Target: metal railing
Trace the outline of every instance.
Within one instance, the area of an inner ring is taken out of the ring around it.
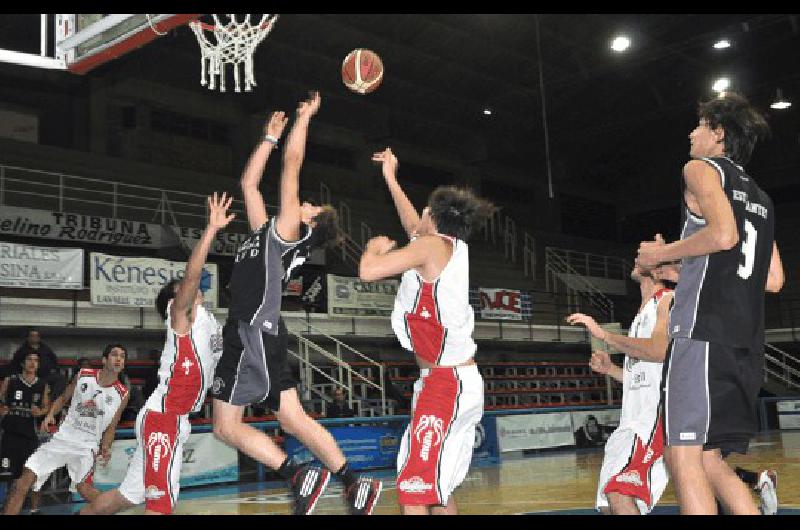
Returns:
[[[517,237],[516,226],[515,221],[508,216],[506,216],[503,225],[503,242],[505,257],[513,263],[516,263]]]
[[[546,259],[545,265],[547,289],[556,293],[558,285],[564,285],[573,296],[577,307],[577,291],[585,294],[590,304],[606,315],[610,322],[614,322],[614,303],[601,291],[584,276],[580,274],[565,261],[562,256],[547,247],[545,251]]]
[[[789,389],[800,389],[800,360],[788,353],[768,343],[764,343],[769,353],[765,352],[765,361],[764,365],[765,381],[767,380],[767,376],[771,376]]]
[[[536,278],[535,242],[533,237],[527,232],[524,233],[523,258],[523,263],[524,273],[526,277]]]
[[[308,327],[327,339],[333,341],[336,345],[336,354],[331,353],[323,347],[298,333],[290,331],[289,334],[298,340],[298,352],[288,351],[300,361],[304,385],[307,392],[313,392],[326,400],[330,397],[325,395],[313,386],[313,372],[317,372],[333,384],[346,390],[350,406],[354,406],[353,391],[353,375],[357,378],[359,382],[375,388],[380,392],[381,410],[382,414],[387,414],[387,407],[385,389],[384,366],[348,345],[323,332],[308,322]],[[378,367],[379,377],[379,383],[377,384],[363,377],[356,371],[343,359],[342,354],[343,349],[352,353]],[[336,364],[338,378],[333,377],[326,373],[312,362],[310,355],[312,351]]]
[[[615,256],[601,255],[579,251],[554,247],[547,247],[550,252],[557,255],[573,269],[583,276],[589,276],[606,278],[628,280],[633,264],[623,259]]]
[[[206,194],[167,189],[85,177],[61,173],[0,164],[0,205],[21,207],[134,220],[142,222],[155,222],[166,223],[168,214],[178,226],[201,227],[205,225],[208,213],[207,208]],[[248,228],[243,201],[234,199],[230,212],[238,214],[228,231],[248,232]],[[267,209],[272,215],[278,211],[277,206],[268,205]]]

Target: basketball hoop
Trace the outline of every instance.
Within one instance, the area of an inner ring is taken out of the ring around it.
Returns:
[[[225,64],[231,64],[233,68],[236,93],[240,91],[240,65],[244,70],[245,91],[250,92],[256,84],[254,75],[253,58],[256,47],[271,31],[279,15],[264,14],[258,24],[251,24],[250,19],[251,15],[246,15],[243,22],[238,22],[234,14],[225,15],[229,20],[227,24],[222,23],[219,15],[213,14],[215,24],[211,25],[196,21],[189,24],[196,36],[201,49],[201,85],[206,86],[211,90],[216,89],[216,79],[218,75],[220,92],[225,92]],[[214,36],[214,44],[207,38],[205,32],[211,32]]]

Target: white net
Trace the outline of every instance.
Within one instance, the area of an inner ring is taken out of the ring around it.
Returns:
[[[201,84],[213,91],[217,86],[217,77],[219,77],[219,90],[225,93],[226,87],[225,65],[232,65],[236,92],[241,92],[241,69],[244,74],[245,91],[251,91],[253,86],[256,86],[253,63],[253,55],[258,44],[270,33],[279,15],[264,14],[256,25],[251,23],[251,15],[245,15],[244,21],[238,22],[235,14],[221,15],[213,14],[214,25],[210,26],[194,21],[189,24],[196,36],[201,49]],[[206,35],[207,31],[214,34],[214,42],[210,41]],[[221,21],[220,16],[228,17],[227,24]]]

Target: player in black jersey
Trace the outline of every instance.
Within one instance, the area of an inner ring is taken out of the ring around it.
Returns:
[[[31,350],[24,357],[21,368],[21,373],[9,376],[0,383],[0,423],[3,433],[0,449],[0,480],[10,482],[19,478],[22,473],[26,460],[34,453],[38,446],[38,419],[46,415],[50,407],[49,388],[45,380],[37,377],[37,371],[39,367],[39,355],[35,350]],[[40,493],[35,491],[31,496],[31,514],[37,513]]]
[[[304,155],[309,123],[320,107],[321,99],[318,93],[312,93],[309,99],[300,103],[296,113],[296,119],[286,141],[280,186],[280,213],[270,221],[259,186],[266,163],[288,121],[283,112],[273,112],[265,127],[265,137],[252,154],[242,176],[241,183],[251,234],[238,249],[230,285],[232,297],[227,321],[223,330],[223,354],[216,369],[212,392],[214,396],[214,431],[217,437],[276,471],[289,482],[294,498],[294,514],[310,514],[331,477],[330,469],[344,482],[350,514],[371,514],[380,494],[382,482],[354,474],[331,434],[303,411],[287,360],[288,333],[280,314],[282,292],[293,271],[306,260],[312,248],[335,241],[338,236],[335,211],[330,205],[317,206],[299,201],[299,174]],[[328,467],[296,466],[266,434],[243,423],[242,419],[244,406],[265,401],[275,413],[283,430],[299,439]]]
[[[683,261],[670,320],[671,341],[662,382],[665,404],[666,460],[673,479],[682,514],[716,514],[715,494],[728,514],[759,514],[748,489],[723,459],[723,454],[747,451],[750,439],[757,430],[757,397],[761,382],[764,344],[764,291],[777,292],[782,288],[784,276],[777,245],[774,241],[774,210],[771,199],[742,168],[749,160],[756,142],[769,132],[764,118],[743,97],[730,93],[699,105],[699,125],[690,133],[692,159],[684,167],[683,226],[680,240],[666,245],[663,239],[640,244],[639,262],[644,268],[679,259]]]

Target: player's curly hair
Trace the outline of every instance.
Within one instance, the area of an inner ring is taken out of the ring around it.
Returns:
[[[725,155],[738,164],[744,166],[749,162],[756,142],[766,138],[770,135],[770,129],[763,115],[749,103],[746,98],[736,93],[726,92],[724,95],[698,104],[698,118],[706,120],[710,128],[714,129],[721,126],[724,131]]]
[[[452,186],[440,186],[431,193],[428,203],[431,216],[439,233],[451,236],[461,240],[467,241],[475,226],[482,220],[492,215],[497,208],[489,201],[477,196],[469,189]]]
[[[176,287],[180,280],[176,279],[172,279],[164,285],[158,294],[155,302],[156,308],[164,321],[167,317],[167,309],[169,301],[173,299],[176,295]]]
[[[119,343],[113,343],[106,345],[102,353],[102,358],[107,358],[112,350],[116,348],[122,349],[124,352],[127,359],[127,353],[128,353],[127,349],[123,344]]]
[[[331,247],[335,247],[341,243],[343,236],[338,221],[338,214],[335,208],[331,204],[322,205],[322,210],[313,219],[315,223],[313,230],[315,234],[313,239],[317,245]]]

